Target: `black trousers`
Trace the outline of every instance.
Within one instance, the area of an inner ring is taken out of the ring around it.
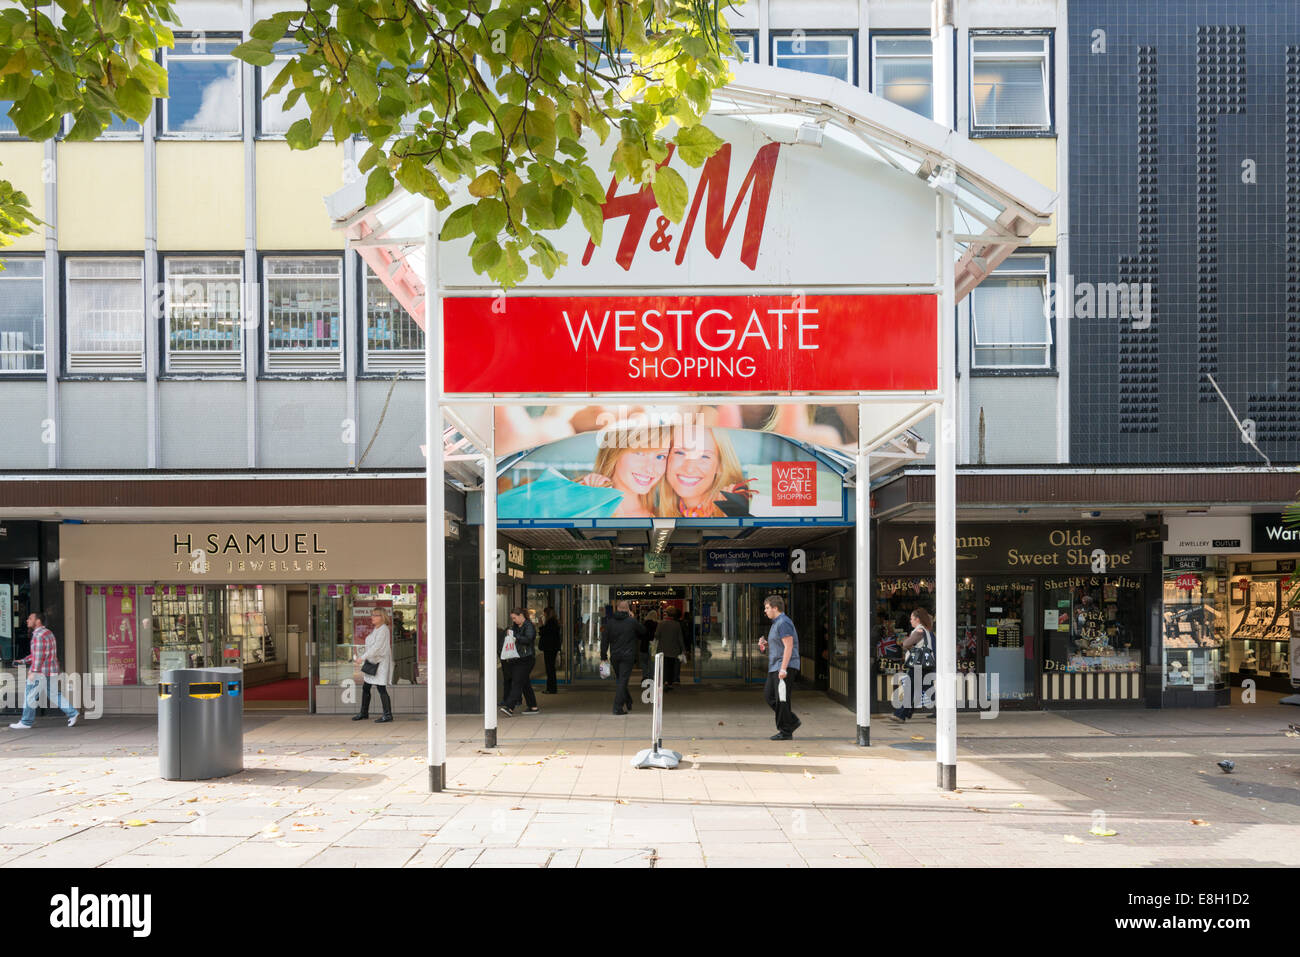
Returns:
[[[521,699],[526,701],[528,708],[537,708],[536,698],[531,684],[530,676],[535,663],[535,655],[528,656],[516,659],[506,663],[511,665],[510,671],[512,677],[510,690],[505,701],[505,706],[512,709],[519,705]]]
[[[391,716],[392,711],[391,704],[385,685],[373,685],[369,683],[363,683],[360,714],[364,716],[368,716],[371,697],[371,691],[372,687],[377,689],[383,708],[384,716]]]
[[[611,659],[611,666],[613,670],[615,685],[615,692],[613,706],[613,714],[621,714],[625,709],[631,711],[632,699],[628,689],[628,683],[635,661],[632,657]]]
[[[665,687],[678,683],[680,679],[681,661],[676,657],[666,658],[664,663],[665,667],[664,682]]]
[[[779,732],[792,734],[800,722],[794,715],[792,707],[794,685],[800,673],[797,668],[789,668],[785,679],[786,693],[786,701],[779,701],[779,671],[769,671],[764,693],[766,702],[775,712],[775,723]]]
[[[556,663],[558,651],[551,650],[549,651],[543,651],[543,655],[546,673],[546,692],[553,694],[557,692],[557,672]]]

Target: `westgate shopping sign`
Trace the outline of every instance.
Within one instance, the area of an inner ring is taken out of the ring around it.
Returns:
[[[936,297],[927,295],[756,295],[746,296],[511,297],[502,311],[493,297],[448,298],[444,304],[445,384],[446,392],[510,394],[582,392],[816,392],[935,389],[937,344]]]

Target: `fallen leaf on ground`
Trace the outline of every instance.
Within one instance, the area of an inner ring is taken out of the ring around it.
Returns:
[[[1113,780],[1111,777],[1107,777],[1106,776],[1105,781],[1109,782]]]
[[[976,807],[972,807],[971,810],[978,813],[990,813],[988,809]]]
[[[724,726],[724,722],[723,721],[719,721],[718,724],[718,726]]]
[[[796,758],[803,757],[805,753],[799,752],[787,752],[785,756],[792,758]]]
[[[813,780],[814,776],[809,771],[805,769],[803,772],[803,774],[806,779]]]
[[[131,819],[124,822],[125,826],[132,827],[137,827],[144,826],[149,822],[144,820],[136,819]]]
[[[1065,835],[1063,840],[1067,843],[1081,845],[1086,843],[1082,839],[1072,835]]]
[[[317,832],[321,831],[321,827],[300,822],[294,822],[291,827],[292,831],[301,833],[306,832]]]
[[[910,737],[912,741],[921,741],[925,740],[923,736],[915,735]]]
[[[1093,836],[1104,837],[1116,836],[1117,832],[1109,829],[1097,826],[1090,829],[1089,833],[1093,835]]]
[[[1026,806],[1020,802],[1016,802],[1010,805],[1013,808],[1023,808]]]
[[[629,802],[623,799],[617,799],[616,803],[622,805],[627,805],[628,803]]]
[[[1208,821],[1203,820],[1199,819],[1191,819],[1188,823],[1194,826],[1210,826]]]

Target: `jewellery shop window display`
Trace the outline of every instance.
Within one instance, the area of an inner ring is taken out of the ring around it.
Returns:
[[[277,586],[87,585],[84,591],[86,624],[91,671],[105,675],[106,686],[156,685],[163,670],[229,666],[243,667],[249,686],[283,677],[285,631],[283,590]]]
[[[393,657],[393,686],[426,684],[425,584],[396,583],[392,584],[343,584],[314,586],[312,595],[319,673],[317,679],[320,685],[338,685],[347,680],[360,682],[361,672],[355,658],[364,647],[372,627],[371,616],[375,609],[384,610],[390,621]]]
[[[1251,678],[1261,690],[1290,692],[1290,675],[1291,607],[1300,597],[1300,579],[1296,574],[1296,559],[1232,562],[1232,573],[1229,577],[1227,610],[1231,670],[1234,677]]]
[[[1220,692],[1226,690],[1226,647],[1228,620],[1224,612],[1227,564],[1225,559],[1219,569],[1207,568],[1204,559],[1191,559],[1201,566],[1197,569],[1187,569],[1187,556],[1166,556],[1163,577],[1163,648],[1162,677],[1164,693],[1175,698],[1173,704],[1184,703],[1177,700],[1185,692]]]

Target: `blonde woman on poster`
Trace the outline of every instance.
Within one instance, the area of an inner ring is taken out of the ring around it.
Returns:
[[[660,445],[631,445],[640,438],[635,429],[623,428],[609,430],[601,436],[593,471],[579,480],[579,484],[594,487],[608,487],[624,493],[623,499],[612,513],[610,517],[629,518],[653,518],[656,513],[656,490],[665,474],[670,448]],[[657,435],[657,430],[649,430],[649,436]]]
[[[686,429],[679,427],[673,429],[673,438],[663,482],[659,488],[659,517],[675,517],[719,518],[748,512],[748,499],[755,493],[747,487],[749,480],[745,478],[738,458],[730,441],[722,430],[707,428]]]

